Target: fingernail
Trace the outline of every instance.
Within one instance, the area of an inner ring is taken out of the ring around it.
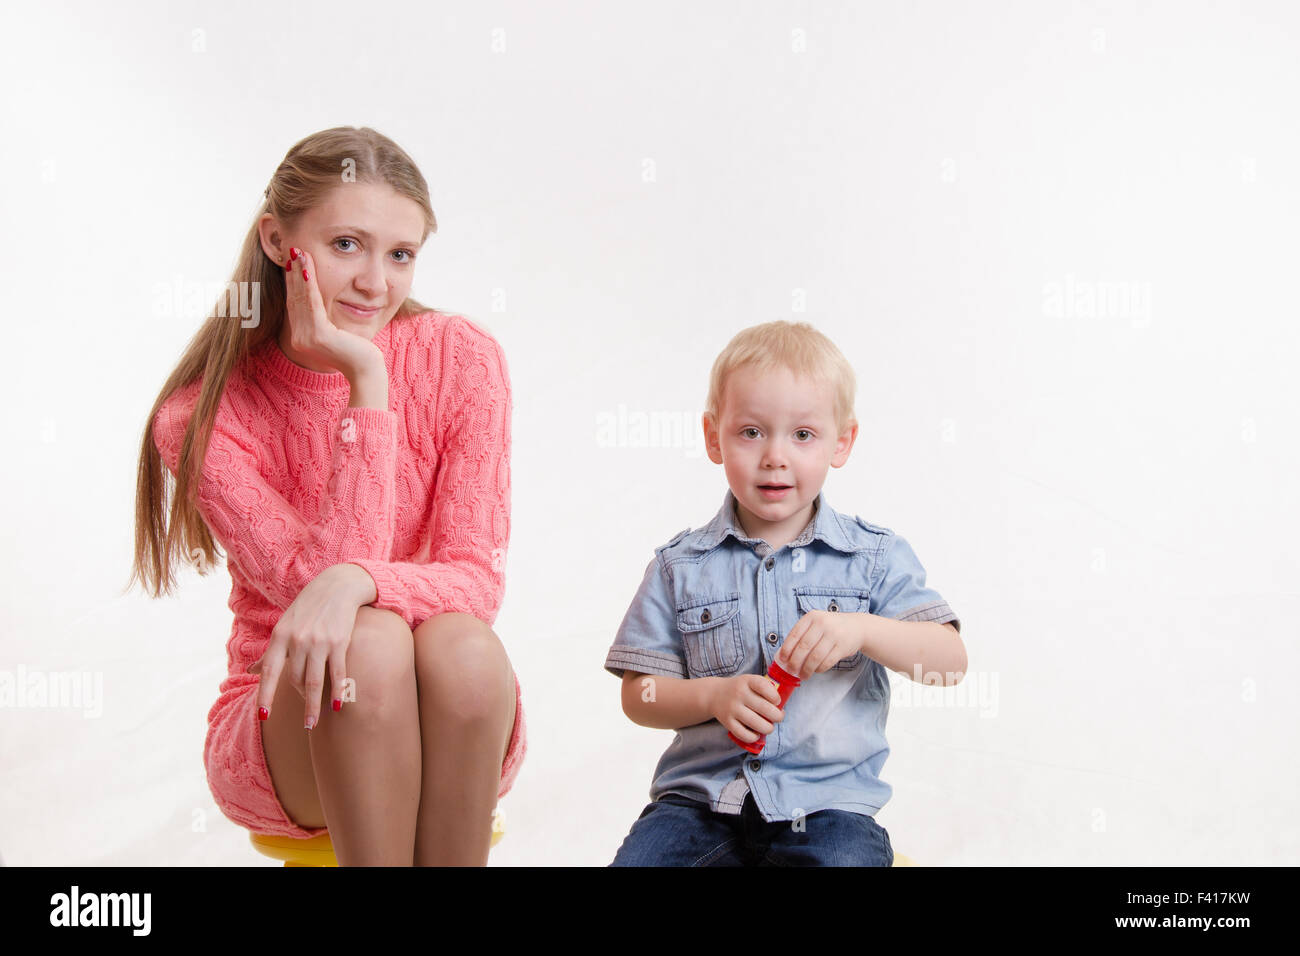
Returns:
[[[309,731],[313,729],[317,721],[316,717],[307,717],[305,723],[305,729]]]
[[[292,272],[292,259],[286,260],[285,264],[285,268],[286,272]]]
[[[304,281],[309,280],[310,276],[309,272],[305,268],[302,273]]]
[[[295,247],[291,247],[290,254],[291,261],[296,260],[299,254],[299,250]]]
[[[333,710],[336,712],[341,711],[342,700],[337,698],[332,700],[332,704]]]
[[[265,707],[258,707],[258,718],[263,721],[269,719],[269,709]]]

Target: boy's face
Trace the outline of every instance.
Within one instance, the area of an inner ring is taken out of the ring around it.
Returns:
[[[724,466],[728,483],[738,502],[739,517],[747,534],[773,542],[772,538],[789,540],[798,534],[811,516],[811,507],[820,492],[829,467],[840,467],[847,461],[858,430],[856,423],[837,435],[831,386],[799,377],[784,367],[765,374],[748,365],[732,372],[724,384],[719,422],[713,422],[706,412],[703,421],[709,459]],[[769,490],[769,486],[785,486],[783,490]]]

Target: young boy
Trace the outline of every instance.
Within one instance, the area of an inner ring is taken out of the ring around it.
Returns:
[[[843,467],[856,437],[853,370],[832,342],[808,324],[781,321],[756,326],[738,333],[714,362],[703,421],[709,459],[724,466],[729,489],[715,518],[697,531],[685,530],[657,549],[604,663],[622,681],[623,710],[636,724],[678,731],[656,768],[650,802],[631,829],[611,865],[893,865],[888,832],[873,819],[893,792],[879,777],[889,750],[884,734],[890,694],[885,666],[927,683],[957,683],[967,667],[959,620],[941,596],[925,585],[925,571],[909,544],[891,530],[833,511],[821,490],[830,466]],[[765,675],[773,660],[803,681],[780,710],[777,689]],[[747,743],[767,735],[762,751],[754,756],[729,739],[728,731]]]

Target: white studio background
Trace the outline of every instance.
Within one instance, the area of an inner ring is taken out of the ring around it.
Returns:
[[[1297,721],[1291,695],[1297,657],[1297,305],[1300,11],[1288,3],[1025,3],[453,3],[399,6],[59,2],[6,11],[2,37],[5,396],[3,671],[90,673],[103,679],[99,712],[9,704],[0,715],[0,858],[12,864],[271,865],[214,806],[202,770],[204,720],[225,672],[229,575],[183,571],[178,595],[160,601],[121,591],[130,569],[135,466],[149,406],[211,301],[172,292],[225,281],[267,180],[294,141],[334,124],[369,125],[394,138],[423,168],[441,227],[422,252],[413,295],[481,322],[505,347],[513,385],[513,517],[506,604],[496,622],[524,686],[531,745],[491,865],[606,865],[646,801],[654,764],[672,736],[627,721],[603,658],[655,546],[713,516],[725,493],[724,472],[701,453],[699,419],[712,359],[738,329],[775,318],[810,321],[832,337],[856,368],[861,432],[848,466],[827,476],[830,504],[904,534],[961,620],[972,669],[964,684],[924,699],[896,677],[884,776],[895,794],[879,816],[898,851],[923,864],[1296,864]]]

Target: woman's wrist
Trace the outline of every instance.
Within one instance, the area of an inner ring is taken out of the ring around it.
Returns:
[[[376,367],[372,366],[366,369],[348,376],[351,391],[349,407],[367,407],[388,410],[388,376],[386,367],[381,360]]]
[[[377,598],[377,589],[373,578],[365,568],[353,563],[342,563],[334,566],[333,570],[340,576],[351,600],[355,601],[358,607],[365,606],[373,603]]]

